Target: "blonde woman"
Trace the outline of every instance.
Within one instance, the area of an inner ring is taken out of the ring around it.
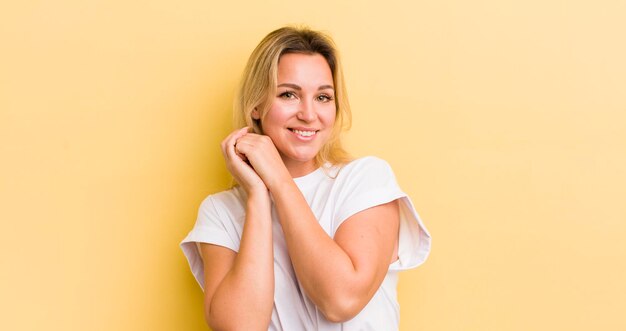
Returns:
[[[205,318],[212,330],[398,330],[399,310],[396,298],[397,272],[423,264],[430,249],[430,237],[405,193],[400,190],[389,164],[373,156],[351,160],[341,145],[340,133],[349,126],[351,115],[338,54],[332,40],[323,33],[304,28],[285,27],[272,32],[264,38],[253,52],[245,69],[235,107],[240,127],[223,140],[221,147],[227,167],[239,185],[229,190],[209,196],[202,203],[195,226],[181,244],[194,275],[204,291]]]

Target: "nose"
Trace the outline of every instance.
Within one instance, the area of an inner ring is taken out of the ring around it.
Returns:
[[[301,103],[297,114],[297,118],[302,121],[307,122],[311,122],[315,120],[317,116],[316,109],[315,111],[315,106],[312,101],[308,101],[306,100],[302,102]]]

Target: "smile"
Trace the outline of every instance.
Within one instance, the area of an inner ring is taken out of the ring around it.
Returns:
[[[312,130],[304,130],[292,129],[288,129],[291,131],[300,136],[305,137],[311,137],[315,135],[318,131]]]

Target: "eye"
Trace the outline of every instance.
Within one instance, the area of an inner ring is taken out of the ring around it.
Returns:
[[[333,100],[332,96],[326,94],[322,94],[317,97],[318,102],[319,101],[324,102],[328,102]]]
[[[279,95],[280,98],[285,99],[293,99],[297,96],[292,92],[290,91],[287,91],[280,94]]]

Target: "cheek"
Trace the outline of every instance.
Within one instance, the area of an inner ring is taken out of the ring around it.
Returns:
[[[324,114],[324,120],[328,126],[333,126],[336,120],[336,111],[334,107],[333,109]]]
[[[266,115],[266,121],[271,121],[275,123],[284,122],[286,121],[296,113],[298,108],[297,105],[294,105],[286,103],[281,103],[275,102],[271,107]]]
[[[275,132],[279,132],[285,125],[287,118],[282,110],[272,107],[265,116],[262,121],[262,125],[264,134],[272,136]]]

